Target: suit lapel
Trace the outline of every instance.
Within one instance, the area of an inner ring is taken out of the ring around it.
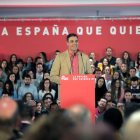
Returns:
[[[83,74],[84,73],[83,66],[82,57],[80,53],[81,52],[78,52],[78,56],[79,64],[79,74]]]
[[[69,74],[72,74],[71,64],[69,55],[68,50],[67,50],[65,54],[65,60],[69,70]]]

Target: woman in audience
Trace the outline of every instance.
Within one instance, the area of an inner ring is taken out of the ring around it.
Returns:
[[[134,64],[130,57],[130,54],[126,51],[124,51],[122,56],[123,62],[124,63],[126,63],[128,67],[129,68],[134,66]]]
[[[112,88],[108,90],[111,92],[112,96],[112,97],[116,102],[119,101],[123,101],[124,95],[124,90],[125,89],[121,88],[121,81],[117,79],[113,79],[115,80],[112,80],[111,87]]]
[[[108,101],[112,99],[111,92],[107,91],[104,95],[104,96],[107,100]]]
[[[15,65],[16,67],[17,56],[14,54],[13,53],[10,57],[9,70],[12,71],[12,69]]]
[[[47,78],[50,79],[50,74],[48,73],[44,73],[43,78],[43,80]]]
[[[50,79],[46,78],[42,83],[42,84],[39,91],[39,98],[41,101],[45,93],[51,93],[53,95],[53,99],[55,96],[55,92],[56,94],[55,89],[54,91],[51,87],[51,84]]]
[[[7,80],[8,80],[12,81],[14,89],[15,90],[18,92],[18,90],[21,85],[20,81],[16,79],[16,74],[14,73],[10,73],[7,78]]]
[[[113,66],[111,66],[108,59],[106,58],[104,58],[103,61],[103,63],[98,63],[98,69],[99,67],[102,72],[103,75],[104,73],[104,71],[106,66],[109,66],[111,71],[111,75],[113,75]]]
[[[7,80],[4,85],[3,90],[0,91],[0,97],[2,94],[2,92],[7,92],[7,93],[10,98],[17,99],[17,94],[16,90],[14,90],[12,82],[13,81]]]
[[[34,98],[32,94],[33,93],[28,92],[23,96],[22,100],[24,104],[29,100],[34,100]]]
[[[42,58],[44,63],[47,67],[48,68],[49,63],[47,59],[46,53],[44,52],[40,52],[39,54],[39,58],[40,56]]]
[[[100,99],[102,96],[103,98],[104,93],[107,91],[105,83],[105,79],[103,77],[99,77],[96,83],[95,94],[95,99],[96,107],[98,103],[96,102],[101,100]]]
[[[51,93],[48,93],[44,94],[44,95],[42,99],[42,101],[47,97],[51,98],[52,102],[54,101],[53,95]]]
[[[28,74],[31,76],[31,84],[33,84],[38,90],[39,86],[39,83],[37,79],[36,81],[34,74],[32,70],[25,70],[23,73],[22,79],[23,79],[24,79],[24,76]],[[23,84],[24,86],[24,81],[22,80],[22,86]]]
[[[95,74],[95,68],[96,70],[95,66],[96,65],[91,65],[92,74]]]
[[[35,68],[35,64],[33,62],[33,58],[29,56],[30,57],[27,57],[26,65],[26,69],[29,70],[33,70]]]
[[[121,69],[119,71],[121,78],[122,81],[125,81],[126,78],[128,78],[128,74],[129,76],[128,71],[128,67],[126,63],[124,63],[121,65]]]
[[[93,52],[91,52],[89,56],[90,57],[94,58],[93,59],[93,66],[94,64],[96,68],[97,67],[99,62],[96,60],[95,59],[95,53]]]
[[[139,64],[140,66],[140,51],[137,55],[137,60],[135,62],[135,66],[136,68]]]
[[[8,63],[7,60],[3,59],[0,64],[1,68],[2,66],[3,71],[7,76],[9,73]]]
[[[15,73],[17,81],[18,80],[20,80],[19,72],[19,68],[16,66],[15,65],[12,69],[12,73]]]

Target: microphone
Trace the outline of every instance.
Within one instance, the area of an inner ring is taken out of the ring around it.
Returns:
[[[82,53],[80,53],[82,60],[83,65],[84,69],[84,75],[86,73],[85,70],[85,68],[83,60]]]

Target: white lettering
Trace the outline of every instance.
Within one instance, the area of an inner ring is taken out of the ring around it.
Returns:
[[[113,35],[117,34],[116,33],[116,27],[112,26],[110,29],[110,33]]]
[[[126,35],[126,26],[122,26],[124,27],[120,26],[120,34],[124,35],[125,33]]]
[[[136,26],[136,34],[140,34],[140,26]]]
[[[64,27],[62,34],[63,36],[64,34],[68,35],[67,27]]]
[[[77,34],[79,35],[83,35],[83,28],[82,27],[78,27],[77,30]]]
[[[28,36],[28,35],[32,35],[31,34],[30,28],[31,29],[30,27],[26,27],[25,30],[26,33],[24,34]]]
[[[43,33],[43,35],[49,35],[49,33],[47,27],[45,27]]]
[[[101,28],[103,27],[97,26],[96,29],[96,35],[101,35],[102,33],[101,32]]]
[[[34,30],[34,35],[37,35],[38,32],[40,32],[40,28],[39,27],[35,27]]]
[[[92,27],[90,27],[90,31],[89,32],[89,27],[86,27],[86,33],[89,35],[93,34],[92,33]]]
[[[22,34],[22,27],[17,27],[17,36],[21,36]]]
[[[4,35],[8,36],[8,33],[6,27],[4,27],[1,35],[3,36]]]
[[[56,26],[58,25],[53,25],[56,27],[53,27],[52,31],[53,29],[53,33],[52,34],[54,35],[56,35],[54,34],[59,35],[59,27]]]

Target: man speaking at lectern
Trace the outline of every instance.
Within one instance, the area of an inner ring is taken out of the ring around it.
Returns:
[[[90,66],[89,59],[87,55],[78,51],[78,47],[79,43],[78,40],[78,36],[75,34],[72,33],[67,36],[67,42],[68,50],[59,54],[55,59],[51,70],[50,76],[50,80],[58,84],[58,92],[59,90],[58,96],[59,101],[60,99],[60,75],[71,74],[92,74],[91,68]]]

